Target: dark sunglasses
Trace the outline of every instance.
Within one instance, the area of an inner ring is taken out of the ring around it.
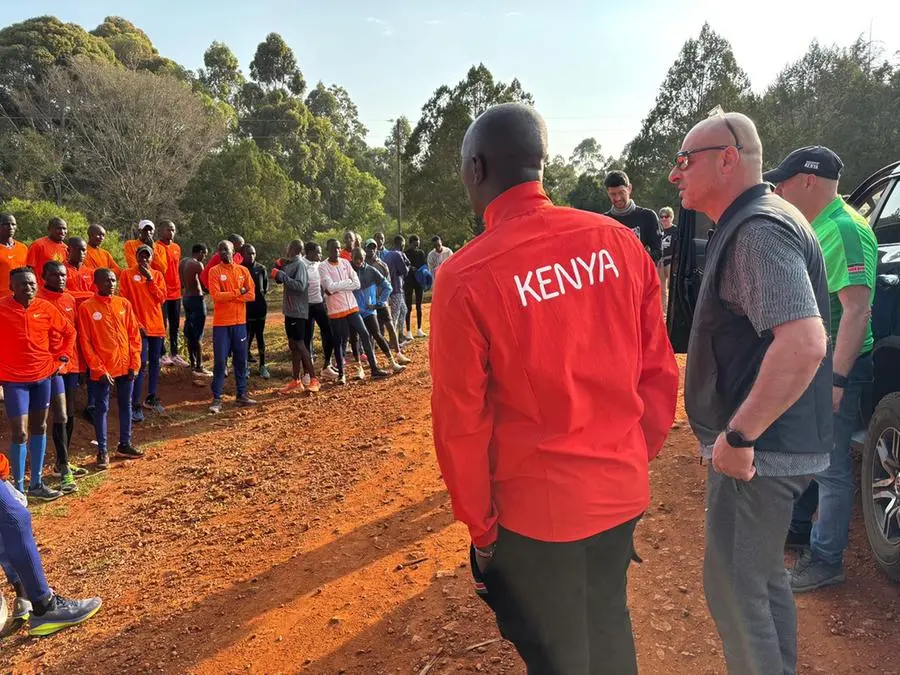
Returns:
[[[707,146],[678,152],[675,157],[675,167],[682,171],[687,169],[690,163],[690,157],[695,154],[715,150],[724,150],[730,147],[734,147],[739,151],[743,150],[743,146],[738,139],[735,129],[728,119],[723,115],[722,117],[735,142],[730,145],[723,145]]]

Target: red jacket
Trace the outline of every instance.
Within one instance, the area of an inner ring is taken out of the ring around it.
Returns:
[[[497,197],[484,213],[486,231],[445,262],[432,301],[430,355],[433,380],[432,404],[434,437],[438,460],[453,503],[455,517],[467,524],[474,543],[481,547],[494,542],[498,523],[511,531],[542,541],[563,542],[586,538],[639,516],[649,505],[648,462],[658,454],[674,419],[679,374],[662,316],[657,268],[632,232],[607,216],[553,206],[537,182],[520,184]]]

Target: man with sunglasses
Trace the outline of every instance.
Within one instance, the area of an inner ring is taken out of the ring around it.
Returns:
[[[661,294],[663,310],[666,314],[668,303],[668,290],[671,264],[672,260],[672,249],[677,228],[674,223],[674,211],[670,206],[665,206],[659,210],[659,218],[662,228],[662,258],[657,265],[660,277],[661,287]]]
[[[848,542],[854,492],[853,465],[851,457],[851,436],[863,423],[860,413],[860,402],[864,390],[873,379],[871,311],[875,290],[878,244],[869,223],[848,205],[838,193],[838,183],[843,164],[834,152],[822,145],[795,150],[775,169],[764,174],[765,181],[776,184],[775,192],[797,207],[807,217],[822,247],[828,279],[831,307],[830,333],[834,344],[834,366],[832,401],[834,434],[829,468],[819,474],[796,503],[786,545],[804,551],[791,573],[791,587],[796,594],[844,582],[843,554]],[[811,518],[818,509],[818,517],[814,525]]]
[[[662,241],[660,224],[655,211],[636,205],[632,198],[632,186],[626,173],[618,169],[607,174],[604,182],[612,207],[604,214],[618,221],[633,231],[656,264],[662,259]]]
[[[686,370],[685,399],[687,415],[705,458],[711,459],[708,470],[704,585],[707,602],[721,637],[729,673],[796,673],[796,608],[783,559],[783,546],[795,499],[805,490],[810,476],[828,467],[831,438],[831,356],[825,329],[830,317],[827,277],[821,249],[804,215],[762,181],[762,148],[754,123],[744,115],[719,113],[697,124],[687,135],[668,179],[678,187],[683,207],[705,213],[716,225],[716,236],[710,241],[693,321]]]

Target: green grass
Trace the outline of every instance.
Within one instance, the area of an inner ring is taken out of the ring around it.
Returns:
[[[71,503],[75,500],[84,499],[100,486],[109,477],[106,471],[92,474],[78,481],[78,492],[63,497],[53,502],[44,503],[30,502],[32,518],[41,518],[45,517],[56,518],[63,518],[68,516]],[[50,487],[57,487],[58,480],[50,477]]]

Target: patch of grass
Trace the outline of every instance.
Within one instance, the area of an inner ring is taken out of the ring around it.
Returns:
[[[65,496],[56,501],[45,503],[30,502],[30,508],[33,518],[49,517],[54,518],[63,518],[68,516],[70,506],[72,501],[85,498],[95,490],[106,480],[108,471],[90,474],[90,475],[78,481],[78,492]],[[50,487],[58,487],[51,478]]]

